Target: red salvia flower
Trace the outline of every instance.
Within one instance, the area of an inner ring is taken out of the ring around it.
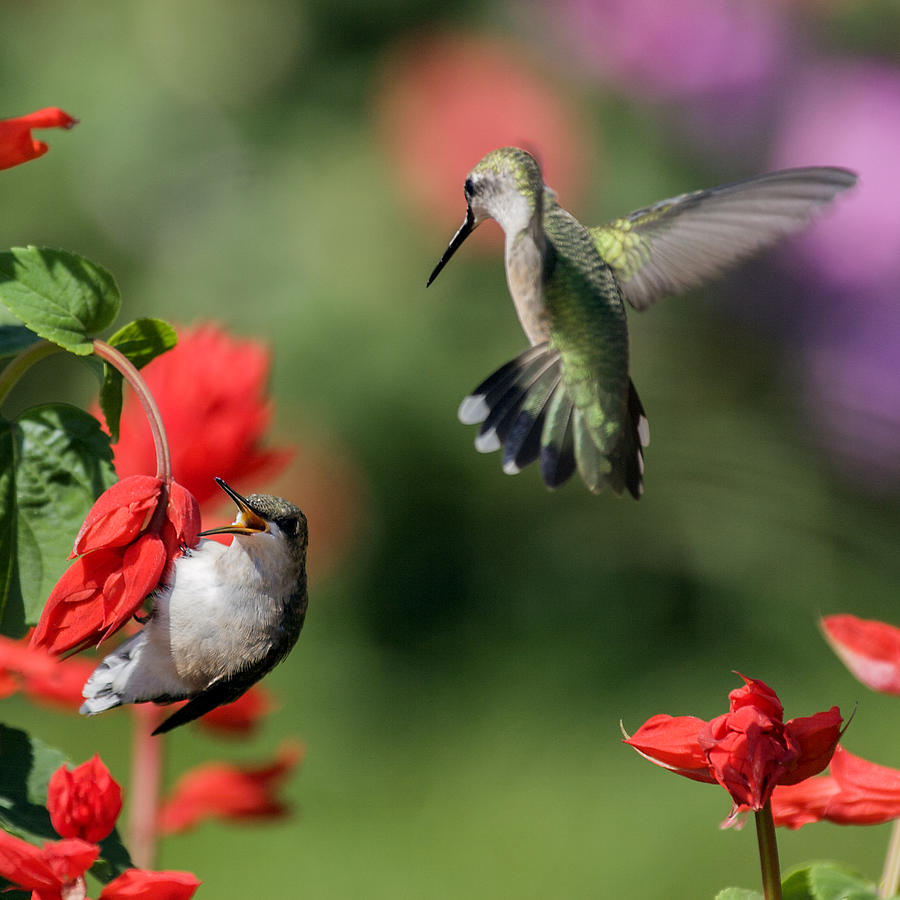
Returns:
[[[32,128],[60,128],[71,129],[79,121],[58,108],[50,107],[19,117],[0,120],[0,169],[9,168],[41,156],[49,150],[47,144],[33,139],[31,133]]]
[[[91,663],[77,659],[60,660],[43,649],[29,646],[28,639],[17,641],[0,635],[0,697],[9,695],[20,689],[33,699],[49,702],[69,709],[78,708],[83,701],[82,688],[94,667]]]
[[[122,791],[96,753],[93,758],[70,771],[64,764],[51,777],[48,784],[47,808],[54,828],[63,838],[78,838],[91,842],[99,842],[111,833],[122,807]]]
[[[256,819],[282,817],[287,811],[287,806],[276,794],[288,773],[302,760],[303,748],[299,744],[289,743],[282,747],[275,761],[262,767],[244,768],[228,763],[208,763],[191,770],[179,779],[170,797],[162,806],[159,817],[159,829],[164,833],[183,831],[206,819]]]
[[[190,900],[201,882],[191,873],[178,871],[150,871],[130,868],[105,886],[100,895],[100,900]]]
[[[823,617],[821,625],[826,638],[836,653],[855,677],[870,689],[890,694],[900,694],[900,629],[876,620],[864,620],[848,614]]]
[[[873,763],[852,754],[838,745],[830,762],[830,774],[809,779],[799,784],[776,788],[772,797],[772,808],[775,825],[795,829],[813,822],[824,820],[839,824],[880,824],[900,818],[900,771]]]
[[[731,692],[729,712],[708,722],[692,717],[654,716],[625,741],[651,762],[695,780],[721,784],[733,798],[735,806],[760,810],[769,799],[776,784],[794,784],[820,772],[827,766],[839,738],[842,720],[838,707],[810,716],[782,722],[783,708],[776,694],[763,682],[743,677],[746,685]]]
[[[76,839],[67,839],[56,842],[48,842],[39,848],[0,829],[0,875],[19,888],[32,891],[32,900],[64,900],[72,896],[83,896],[83,876],[85,871],[95,862],[99,855],[99,846]],[[72,890],[80,880],[82,892],[75,894]]]
[[[179,484],[146,475],[135,475],[121,480],[101,495],[93,506],[76,538],[73,555],[80,554],[53,588],[31,640],[31,645],[57,654],[103,640],[123,626],[160,582],[172,561],[184,547],[192,547],[197,543],[200,521],[196,500]]]
[[[265,393],[271,357],[266,347],[257,341],[235,339],[218,327],[211,324],[180,330],[178,345],[149,364],[141,372],[158,405],[172,448],[172,469],[181,484],[202,503],[221,499],[213,478],[219,476],[240,490],[242,485],[275,473],[287,463],[289,451],[262,449],[262,438],[271,418],[271,409]],[[153,469],[155,457],[143,408],[132,394],[126,391],[121,418],[119,442],[114,446],[116,471],[121,478]]]

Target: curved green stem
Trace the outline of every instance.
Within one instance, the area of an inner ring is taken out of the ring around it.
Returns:
[[[150,428],[156,454],[157,477],[167,484],[171,479],[171,459],[164,425],[157,405],[145,381],[136,368],[125,355],[104,341],[95,338],[93,342],[94,354],[115,368],[132,388],[142,405]]]
[[[765,900],[782,900],[780,868],[774,822],[772,814],[770,801],[767,801],[764,807],[755,813],[764,894]]]
[[[23,351],[13,358],[0,375],[0,406],[5,400],[9,393],[18,381],[31,366],[54,353],[63,350],[58,345],[46,340],[40,340]]]

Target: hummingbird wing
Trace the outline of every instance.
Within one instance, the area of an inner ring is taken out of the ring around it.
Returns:
[[[858,176],[848,170],[831,167],[810,167],[778,171],[731,184],[683,194],[636,211],[623,218],[588,230],[603,260],[615,271],[627,301],[641,311],[663,297],[696,285],[743,259],[804,227],[817,209],[829,203],[838,193],[855,185]]]
[[[160,724],[151,734],[156,735],[164,733],[198,718],[218,707],[230,703],[237,699],[251,686],[252,682],[248,682],[246,678],[235,677],[215,681],[177,710]]]

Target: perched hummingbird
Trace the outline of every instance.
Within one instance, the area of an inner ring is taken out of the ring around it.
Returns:
[[[306,561],[308,538],[307,519],[298,507],[280,498],[258,493],[244,498],[218,477],[217,482],[238,506],[238,514],[233,524],[201,532],[201,537],[225,532],[236,535],[229,546],[205,539],[175,560],[170,578],[153,594],[153,608],[142,630],[122,644],[99,664],[84,686],[81,714],[92,715],[126,703],[152,702],[163,704],[186,699],[190,701],[158,726],[153,734],[163,733],[236,699],[285,657],[299,638],[307,607]]]
[[[800,168],[775,172],[728,185],[679,195],[598,227],[586,228],[556,202],[556,194],[544,184],[540,167],[529,153],[509,146],[489,153],[472,170],[465,181],[466,217],[427,282],[429,286],[468,235],[485,219],[494,218],[504,230],[506,279],[522,327],[532,346],[486,379],[461,403],[458,414],[464,424],[482,424],[474,445],[481,453],[503,448],[503,470],[512,475],[539,458],[543,480],[551,488],[561,485],[577,470],[593,493],[608,485],[618,495],[626,488],[636,499],[642,493],[643,449],[649,443],[649,427],[628,369],[628,337],[624,300],[641,311],[662,297],[696,285],[730,265],[804,227],[814,211],[857,182],[854,172],[832,167]]]

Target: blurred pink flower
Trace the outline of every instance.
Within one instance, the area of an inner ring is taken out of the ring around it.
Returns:
[[[427,35],[419,34],[393,47],[384,63],[375,98],[376,126],[393,166],[401,196],[410,198],[431,220],[441,235],[465,213],[463,185],[467,172],[490,150],[511,144],[525,148],[539,157],[547,182],[558,192],[564,203],[571,204],[583,189],[586,167],[582,148],[588,147],[581,123],[584,116],[573,104],[567,92],[555,89],[547,73],[530,63],[524,48],[495,38],[443,33]],[[591,167],[596,168],[596,158],[591,157]]]
[[[756,92],[765,87],[779,67],[785,43],[785,20],[776,4],[752,2],[721,3],[717,0],[681,0],[675,8],[669,0],[566,0],[548,5],[546,19],[562,29],[564,42],[573,48],[584,67],[613,82],[624,93],[656,99],[683,99],[700,96],[725,95],[748,91]]]
[[[861,175],[856,189],[796,244],[808,274],[822,277],[840,288],[852,288],[857,295],[859,307],[867,303],[863,290],[881,285],[894,287],[900,277],[900,171],[897,160],[900,137],[900,67],[871,61],[827,61],[805,70],[782,100],[782,123],[772,156],[773,167],[818,164],[836,164],[856,170]]]

